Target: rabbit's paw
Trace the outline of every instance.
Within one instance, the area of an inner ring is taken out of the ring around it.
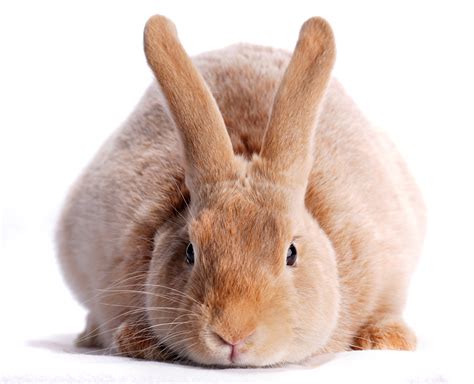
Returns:
[[[95,322],[91,313],[89,313],[87,317],[85,330],[76,338],[75,343],[76,346],[82,348],[95,348],[100,346],[97,336],[99,332],[98,333],[98,328]]]
[[[113,350],[115,354],[123,356],[148,360],[164,361],[169,360],[169,356],[163,352],[159,345],[159,342],[143,324],[124,321],[115,332],[113,338]]]
[[[397,318],[384,318],[376,322],[366,325],[359,330],[359,334],[355,338],[353,348],[358,350],[373,349],[408,350],[414,350],[416,347],[416,338],[414,334],[402,320]]]

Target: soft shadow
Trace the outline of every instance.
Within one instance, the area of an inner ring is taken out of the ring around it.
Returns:
[[[35,348],[48,350],[54,353],[61,353],[76,354],[94,356],[103,356],[122,359],[127,359],[149,363],[152,361],[137,359],[124,356],[119,356],[111,354],[109,348],[93,348],[77,347],[75,344],[75,340],[78,334],[55,334],[57,335],[52,335],[46,339],[30,340],[26,342],[26,345]],[[193,362],[181,360],[179,361],[160,361],[161,364],[170,364],[194,367],[200,367]]]
[[[74,341],[77,335],[73,334],[58,334],[50,336],[46,339],[30,340],[26,343],[30,347],[48,350],[55,353],[62,353],[88,355],[103,356],[112,356],[106,349],[86,348],[76,346]],[[264,372],[268,370],[275,371],[275,370],[291,368],[302,369],[311,369],[325,364],[334,359],[335,354],[323,354],[325,355],[313,356],[298,364],[278,364],[272,367],[263,367],[259,368],[249,367],[209,366],[203,366],[190,361],[183,360],[179,361],[168,361],[159,363],[178,365],[191,368],[191,367],[204,369],[232,370],[239,369],[242,373],[247,372],[249,373],[257,371]],[[128,357],[124,357],[114,356],[116,357],[128,359]]]
[[[57,335],[53,335],[46,339],[34,340],[30,340],[26,343],[27,345],[35,348],[46,349],[52,352],[59,353],[79,354],[96,355],[107,355],[106,351],[101,349],[87,348],[77,347],[74,342],[77,335],[73,334],[59,334]]]

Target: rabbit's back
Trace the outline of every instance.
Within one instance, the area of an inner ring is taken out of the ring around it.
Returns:
[[[355,300],[347,300],[349,311],[352,303],[364,301],[373,309],[377,308],[380,294],[368,294],[368,287],[372,282],[376,285],[388,276],[399,273],[401,281],[393,284],[405,284],[403,270],[412,268],[414,261],[409,261],[419,248],[424,224],[422,204],[415,185],[395,149],[383,135],[372,128],[337,82],[332,79],[320,113],[315,142],[315,162],[306,197],[307,206],[331,239],[339,256],[343,289],[350,291],[359,277],[367,275],[366,287],[359,287]],[[115,280],[114,271],[129,252],[140,252],[141,243],[151,242],[154,231],[177,212],[187,194],[184,184],[183,155],[177,131],[165,107],[166,103],[158,87],[154,82],[125,124],[112,135],[72,189],[63,213],[58,234],[59,255],[68,280],[81,301],[85,302],[96,289],[110,285]],[[194,61],[210,88],[219,106],[229,133],[235,152],[248,158],[259,152],[274,96],[290,57],[290,53],[275,49],[242,44],[196,56]],[[388,273],[387,263],[395,267]],[[389,281],[383,289],[391,290]]]

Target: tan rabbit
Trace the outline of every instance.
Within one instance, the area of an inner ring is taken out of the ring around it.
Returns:
[[[80,345],[108,348],[113,353],[156,360],[181,359],[207,365],[260,366],[299,361],[316,354],[352,349],[415,349],[415,338],[402,319],[408,284],[421,249],[425,226],[424,209],[418,189],[393,145],[370,125],[331,74],[335,56],[334,38],[329,24],[321,18],[310,18],[302,27],[293,55],[281,50],[249,45],[239,45],[189,58],[179,43],[173,23],[163,16],[153,16],[145,27],[145,52],[158,84],[152,84],[131,117],[105,144],[71,190],[59,224],[57,237],[59,256],[67,282],[89,312],[86,330],[78,339]]]

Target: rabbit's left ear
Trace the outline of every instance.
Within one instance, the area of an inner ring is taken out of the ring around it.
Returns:
[[[294,187],[306,188],[307,180],[313,164],[313,142],[316,120],[319,108],[330,78],[331,72],[335,59],[335,44],[331,27],[323,18],[311,18],[303,24],[295,50],[276,95],[269,121],[265,134],[260,155],[266,169],[265,173],[277,183],[290,184]]]
[[[159,15],[150,18],[146,25],[144,33],[144,46],[147,60],[157,79],[165,96],[184,145],[186,170],[186,180],[191,184],[190,193],[196,193],[204,184],[213,183],[231,178],[235,175],[235,160],[232,145],[222,116],[218,108],[217,104],[203,78],[194,65],[179,42],[174,24],[168,19]]]

